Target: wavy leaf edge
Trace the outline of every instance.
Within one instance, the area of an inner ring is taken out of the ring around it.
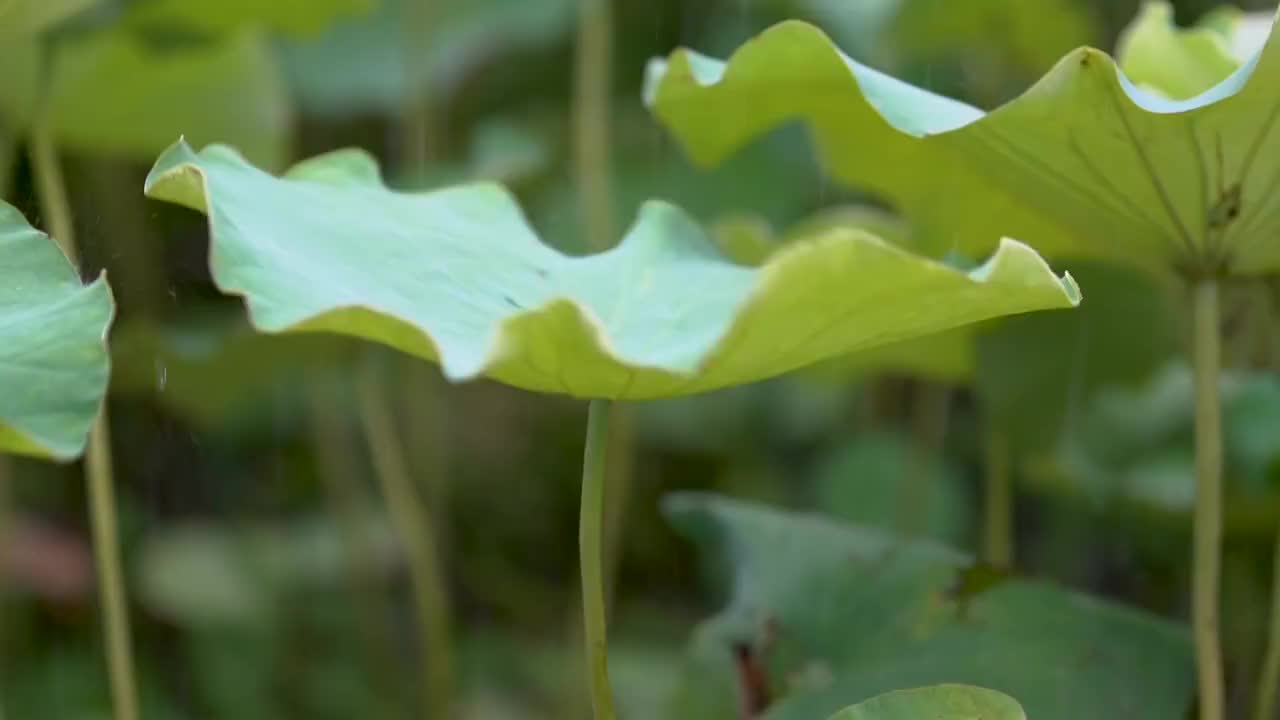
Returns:
[[[112,368],[109,347],[109,337],[116,318],[117,306],[109,284],[107,270],[102,270],[92,282],[86,284],[63,248],[47,233],[28,224],[31,233],[52,246],[62,260],[65,271],[62,282],[75,282],[80,288],[60,300],[58,304],[71,303],[95,296],[106,302],[107,312],[97,347],[105,361],[104,381],[98,404],[97,414],[102,412]],[[58,446],[50,444],[9,420],[0,417],[0,436],[9,442],[6,448],[0,448],[0,452],[9,452],[32,457],[52,459],[57,462],[70,462],[80,457],[85,451],[88,441],[88,427],[76,446]],[[26,221],[21,212],[0,199],[0,218],[10,213]]]
[[[719,60],[687,48],[678,48],[666,57],[651,58],[646,67],[642,98],[646,106],[654,110],[671,94],[692,92],[751,80],[742,69],[760,49],[778,43],[803,43],[826,54],[830,62],[847,72],[851,88],[876,114],[886,126],[904,135],[920,139],[947,134],[989,122],[1013,107],[1056,92],[1073,81],[1079,68],[1099,62],[1110,68],[1125,98],[1137,108],[1150,114],[1173,115],[1193,111],[1227,99],[1239,93],[1247,86],[1262,55],[1269,52],[1280,52],[1274,18],[1272,31],[1262,48],[1221,83],[1193,97],[1181,100],[1168,99],[1143,89],[1128,78],[1114,57],[1100,49],[1083,46],[1066,54],[1038,80],[1016,97],[987,112],[954,99],[934,94],[848,57],[827,33],[815,25],[801,20],[785,20],[768,28],[741,45],[725,60]],[[901,83],[906,91],[931,94],[939,103],[948,104],[966,118],[961,121],[951,120],[924,131],[917,131],[899,124],[883,112],[866,91],[860,72],[869,78],[891,80]],[[698,164],[705,166],[717,164],[727,153],[702,151],[681,143],[688,154]],[[786,114],[789,119],[807,119],[808,110],[797,108]]]
[[[1075,307],[1083,300],[1080,288],[1068,271],[1059,276],[1036,250],[1016,239],[1002,238],[997,249],[979,266],[967,272],[911,252],[866,231],[852,228],[835,228],[808,240],[779,248],[758,268],[759,276],[713,344],[700,353],[696,362],[680,364],[645,364],[622,355],[597,313],[575,298],[562,295],[507,315],[491,329],[483,358],[466,366],[452,361],[428,329],[399,314],[365,303],[342,304],[297,322],[276,326],[261,321],[251,289],[236,286],[214,272],[214,283],[221,292],[243,299],[253,328],[263,333],[313,332],[328,319],[358,314],[395,322],[398,337],[409,331],[416,343],[412,353],[438,363],[447,381],[461,383],[483,378],[514,351],[517,326],[565,313],[592,337],[596,349],[607,358],[634,371],[654,371],[682,381],[693,381],[715,358],[749,312],[796,261],[835,245],[858,244],[875,248],[879,252],[900,256],[980,285],[998,282],[1033,267],[1037,281],[1052,280],[1061,294],[1058,303],[1028,310]],[[233,147],[214,143],[197,152],[182,137],[160,156],[144,183],[144,193],[151,198],[175,203],[206,214],[210,235],[210,261],[219,232],[212,212],[214,204],[205,171],[199,165],[201,156],[223,154],[261,173]],[[376,159],[364,149],[348,148],[323,153],[300,162],[276,178],[283,180],[320,180],[333,160],[358,170],[363,180],[376,181],[378,189],[388,193],[421,197],[482,190],[500,195],[515,208],[521,208],[514,195],[498,182],[475,182],[424,192],[401,192],[385,185]],[[607,253],[622,250],[649,216],[662,216],[669,222],[699,225],[684,211],[666,200],[646,200],[620,243]],[[676,392],[634,397],[628,394],[629,386],[622,387],[613,399],[649,399],[684,394]],[[564,254],[543,242],[521,211],[520,219],[536,242],[559,254]],[[720,253],[708,236],[706,246],[728,265],[733,263]],[[564,387],[566,394],[586,398],[598,396]],[[897,338],[869,344],[852,352],[892,342]],[[695,393],[716,388],[698,388]]]

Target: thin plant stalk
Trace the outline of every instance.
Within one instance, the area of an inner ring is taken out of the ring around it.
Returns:
[[[84,467],[90,505],[91,524],[100,598],[105,625],[108,667],[115,720],[139,720],[139,706],[123,569],[119,550],[120,544],[117,521],[109,424],[105,404],[90,432]],[[71,208],[52,130],[53,124],[42,112],[34,123],[30,138],[30,155],[41,209],[47,228],[70,260],[78,265],[79,255],[75,239]]]
[[[1193,366],[1195,393],[1195,444],[1197,485],[1193,533],[1192,578],[1192,624],[1196,650],[1200,709],[1199,720],[1222,720],[1225,712],[1225,696],[1219,625],[1219,590],[1221,570],[1222,523],[1222,468],[1223,456],[1219,384],[1221,351],[1219,329],[1219,284],[1214,278],[1199,280],[1193,288]]]
[[[433,95],[433,79],[427,75],[426,54],[431,48],[431,32],[436,21],[437,0],[410,0],[404,4],[403,24],[405,35],[405,53],[403,60],[410,87],[402,111],[401,136],[404,166],[414,174],[420,177],[438,157],[440,132]]]
[[[605,251],[614,243],[614,226],[610,110],[613,51],[612,44],[613,22],[610,0],[580,0],[574,76],[573,136],[574,140],[574,178],[578,193],[579,227],[585,246],[593,252]],[[608,445],[603,451],[609,459],[604,471],[609,476],[609,486],[603,497],[601,546],[598,564],[603,618],[607,614],[614,594],[623,530],[634,472],[634,433],[632,419],[623,407],[612,407]],[[590,609],[586,607],[588,593],[584,593],[582,606],[573,615],[570,634],[577,646],[586,648],[589,689],[585,688],[579,676],[571,675],[566,686],[564,717],[575,718],[585,714],[584,699],[589,695],[596,719],[606,710],[612,718],[612,697],[607,691],[608,681],[604,677],[605,695],[600,694],[598,673],[608,669],[592,658]],[[586,582],[585,554],[582,579]]]
[[[11,530],[11,505],[13,476],[7,458],[0,454],[0,720],[4,719],[4,687],[3,678],[7,677],[8,659],[7,639],[8,635],[8,612],[9,589],[5,581],[5,558]]]
[[[992,428],[987,431],[986,446],[985,478],[984,559],[992,566],[1007,569],[1012,568],[1014,560],[1013,519],[1014,514],[1012,464],[1011,450],[1007,436],[999,429]]]
[[[384,495],[393,526],[406,553],[423,655],[423,679],[430,719],[452,717],[454,678],[450,606],[445,577],[440,564],[431,514],[424,506],[410,475],[402,448],[395,431],[393,417],[384,389],[370,365],[359,378],[359,396],[361,415],[378,482]]]
[[[574,132],[574,162],[582,228],[587,246],[597,252],[607,249],[612,242],[613,224],[610,143],[610,107],[612,60],[612,18],[610,0],[579,0],[579,25],[575,64]]]
[[[16,144],[11,136],[0,130],[0,199],[7,197],[11,184],[14,164],[16,159]]]
[[[1269,626],[1269,638],[1260,677],[1255,704],[1254,720],[1274,720],[1276,716],[1277,702],[1277,694],[1280,690],[1280,532],[1278,532],[1274,551]]]
[[[940,453],[946,436],[951,396],[950,388],[932,383],[920,383],[915,389],[912,408],[912,433],[913,445],[898,492],[896,527],[904,536],[912,536],[920,532],[922,526],[927,524],[934,499],[934,480],[933,465]]]
[[[595,720],[616,720],[617,716],[608,671],[607,608],[603,556],[607,461],[611,420],[617,406],[610,400],[592,400],[589,406],[584,455],[579,535],[585,645],[588,669],[590,697]]]
[[[126,594],[120,552],[109,429],[104,407],[89,437],[89,447],[85,462],[88,479],[94,552],[99,574],[100,588],[106,621],[107,651],[115,718],[119,720],[137,720],[139,713]]]
[[[358,630],[368,670],[378,685],[386,705],[392,704],[400,690],[394,685],[396,662],[390,638],[382,620],[389,606],[378,578],[372,574],[377,566],[377,551],[368,522],[372,515],[369,498],[358,480],[366,475],[352,446],[352,439],[343,422],[343,411],[331,393],[324,392],[321,378],[313,381],[310,396],[310,429],[320,477],[325,493],[342,535],[347,567],[347,580],[354,602]]]
[[[1260,674],[1255,703],[1255,720],[1275,720],[1277,707],[1277,694],[1280,690],[1280,529],[1278,529],[1273,554],[1273,569],[1268,641]],[[1275,322],[1276,285],[1271,284],[1266,287],[1261,307],[1263,311],[1263,347],[1259,353],[1262,363],[1273,370],[1280,369],[1277,362]]]

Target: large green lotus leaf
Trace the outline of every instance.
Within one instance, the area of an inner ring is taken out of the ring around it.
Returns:
[[[90,152],[152,157],[171,144],[174,137],[182,134],[198,142],[230,142],[255,161],[279,169],[287,161],[292,120],[287,90],[267,41],[259,33],[244,32],[170,50],[152,48],[126,27],[118,27],[64,44],[58,56],[51,100],[59,141],[67,148]]]
[[[98,0],[0,0],[0,37],[7,42],[15,36],[33,35],[91,7]]]
[[[907,542],[869,528],[841,525],[817,516],[791,513],[710,496],[680,494],[669,499],[665,508],[673,524],[696,542],[704,556],[729,564],[731,594],[726,609],[695,631],[670,715],[725,720],[739,717],[736,658],[748,657],[767,672],[772,698],[766,720],[812,720],[884,692],[939,683],[965,683],[989,688],[1018,698],[1030,716],[1042,720],[1169,718],[1183,715],[1190,700],[1194,666],[1191,639],[1183,626],[1039,582],[1008,578],[990,587],[959,591],[972,561],[959,552],[921,540]]]
[[[845,709],[830,718],[835,720],[1025,720],[1026,716],[1017,701],[999,692],[971,686],[953,685],[941,685],[930,687],[896,691],[884,694]]]
[[[130,16],[132,22],[206,33],[219,33],[232,31],[246,27],[265,27],[274,30],[298,34],[315,34],[338,18],[370,12],[377,6],[379,0],[220,0],[214,2],[193,2],[189,0],[140,0]]]
[[[412,34],[406,31],[406,4],[422,0],[383,0],[375,12],[338,23],[318,37],[285,42],[281,47],[285,68],[303,107],[309,112],[337,116],[375,111],[398,113],[410,93],[423,89],[438,97],[454,92],[475,68],[499,56],[508,56],[544,47],[564,38],[574,25],[576,4],[571,0],[431,0],[435,29],[426,32],[417,50],[409,51]]]
[[[743,264],[758,265],[786,244],[805,241],[837,229],[854,229],[863,230],[902,247],[921,248],[928,245],[914,238],[907,223],[892,214],[870,206],[846,205],[829,208],[797,223],[780,236],[761,218],[748,215],[734,215],[722,219],[713,226],[716,241],[726,255]],[[945,382],[966,383],[972,378],[976,358],[975,337],[981,326],[969,325],[927,336],[881,346],[816,364],[807,375],[826,382],[844,382],[852,378],[887,372],[903,373]]]
[[[688,215],[666,203],[650,202],[617,250],[587,258],[569,258],[541,243],[508,193],[497,185],[480,184],[422,194],[400,194],[384,187],[373,159],[362,151],[341,151],[306,161],[281,178],[259,171],[223,145],[197,153],[181,142],[160,157],[145,186],[148,195],[203,211],[210,217],[212,273],[221,290],[246,297],[252,321],[263,332],[328,331],[368,338],[437,362],[454,382],[485,376],[526,389],[584,397],[647,398],[687,394],[764,379],[828,358],[997,316],[1076,305],[1080,297],[1072,279],[1056,277],[1040,257],[1020,243],[1008,239],[985,265],[966,273],[910,254],[863,232],[836,232],[784,251],[759,268],[742,267],[725,259]]]
[[[105,340],[113,312],[113,302],[104,277],[86,287],[59,248],[45,235],[30,227],[16,209],[0,201],[0,354],[0,451],[64,460],[80,455],[105,391],[110,370]]]
[[[685,49],[650,64],[645,100],[698,163],[714,165],[760,134],[789,121],[801,120],[810,128],[825,168],[837,181],[883,195],[928,236],[968,254],[983,252],[1004,233],[1025,239],[1047,255],[1090,255],[1121,259],[1152,268],[1214,269],[1246,275],[1280,269],[1280,245],[1270,241],[1280,223],[1280,133],[1272,132],[1280,107],[1280,41],[1271,41],[1253,60],[1207,92],[1183,102],[1139,90],[1104,52],[1084,47],[1069,54],[1025,94],[990,113],[911,86],[845,57],[819,29],[797,21],[775,26],[739,49],[726,64]]]

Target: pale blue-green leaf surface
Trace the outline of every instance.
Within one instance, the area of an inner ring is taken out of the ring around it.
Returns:
[[[210,218],[212,272],[221,290],[246,297],[252,322],[264,332],[327,331],[364,337],[437,362],[454,382],[486,376],[526,389],[583,397],[648,398],[687,394],[764,379],[822,360],[999,316],[1076,305],[1080,296],[1072,280],[1057,277],[1036,253],[1010,239],[980,268],[965,272],[913,255],[864,232],[837,230],[780,252],[756,269],[725,260],[699,226],[680,210],[664,202],[649,202],[618,248],[596,256],[571,259],[540,242],[511,196],[498,185],[478,184],[422,194],[399,194],[384,187],[373,159],[359,150],[341,151],[306,161],[281,178],[256,169],[227,147],[213,146],[198,154],[181,142],[161,157],[145,185],[148,195],[203,211]]]
[[[86,287],[61,250],[45,235],[30,227],[16,209],[0,201],[0,451],[64,460],[80,455],[105,391],[110,370],[105,338],[113,313],[113,303],[104,277]]]

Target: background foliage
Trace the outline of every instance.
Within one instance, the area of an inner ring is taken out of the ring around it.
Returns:
[[[575,4],[566,0],[433,0],[435,27],[419,37],[404,32],[410,0],[279,2],[104,0],[75,3],[66,22],[0,16],[0,195],[40,220],[24,138],[35,124],[50,130],[63,150],[87,278],[106,268],[118,298],[110,404],[137,644],[147,718],[410,718],[420,702],[404,560],[387,527],[358,420],[356,370],[373,366],[390,392],[412,470],[437,517],[455,612],[463,716],[498,720],[572,717],[580,659],[571,629],[578,590],[574,533],[583,417],[581,404],[482,382],[446,388],[432,369],[337,337],[253,335],[239,303],[213,290],[203,217],[141,196],[151,160],[176,139],[228,142],[268,169],[335,148],[360,145],[377,156],[392,187],[415,188],[490,178],[510,184],[540,235],[566,252],[584,253],[570,158]],[[612,659],[626,717],[739,718],[742,677],[732,649],[760,632],[759,607],[772,608],[798,634],[769,654],[770,718],[812,718],[900,685],[1006,677],[982,657],[1093,668],[1074,683],[1131,682],[1064,706],[1062,684],[1029,672],[1014,693],[1033,717],[1177,717],[1189,704],[1184,616],[1192,474],[1190,381],[1182,357],[1181,293],[1122,267],[1070,266],[1088,298],[1080,309],[980,327],[753,386],[636,406],[636,462],[620,545]],[[720,57],[775,21],[796,16],[819,24],[853,57],[986,109],[1012,97],[1080,43],[1108,49],[1138,9],[1136,0],[658,0],[616,1],[612,112],[615,217],[626,224],[650,196],[676,202],[715,229],[722,244],[747,264],[804,227],[842,212],[928,248],[930,244],[823,175],[802,133],[789,127],[710,172],[696,171],[641,104],[645,61],[683,44]],[[107,706],[81,486],[72,467],[8,459],[0,470],[0,703],[7,718],[104,718]],[[1275,528],[1280,518],[1280,389],[1275,380],[1274,289],[1260,282],[1232,288],[1228,299],[1226,405],[1228,514],[1223,623],[1233,708],[1247,709],[1262,647]],[[1017,578],[975,597],[975,614],[998,620],[980,631],[953,616],[954,584],[978,547],[986,425],[1004,429],[1015,449]],[[921,535],[890,581],[839,572],[851,552],[874,566],[880,527]],[[426,169],[410,161],[403,116],[414,96],[427,98],[435,143]],[[940,392],[950,415],[943,435],[921,427],[921,408]],[[1175,2],[1178,19],[1188,23],[1214,7],[1209,1]],[[930,499],[901,495],[911,476],[925,477]],[[836,610],[812,613],[813,597]]]

